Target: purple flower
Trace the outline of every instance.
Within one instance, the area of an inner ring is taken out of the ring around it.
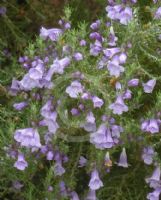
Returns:
[[[92,112],[90,112],[87,114],[86,121],[86,122],[83,127],[87,132],[92,132],[96,131],[96,127],[95,118]]]
[[[38,131],[35,129],[31,128],[27,128],[25,129],[21,129],[17,130],[14,134],[14,139],[18,142],[19,142],[21,146],[29,147],[30,148],[35,148],[33,147],[40,148],[41,146],[40,141],[40,137]]]
[[[127,149],[123,148],[121,154],[120,153],[120,158],[118,163],[118,167],[119,166],[126,168],[128,167],[127,158],[126,150]]]
[[[6,7],[0,7],[0,16],[4,16],[5,15],[7,11]]]
[[[115,35],[113,28],[114,27],[110,27],[109,41],[108,44],[110,46],[116,46],[116,43],[118,39]]]
[[[113,110],[113,113],[116,114],[120,115],[124,112],[127,112],[128,110],[128,108],[124,103],[122,96],[118,96],[115,102],[110,105],[109,108],[109,109]]]
[[[150,187],[155,189],[156,188],[161,187],[161,182],[160,178],[161,174],[161,171],[159,166],[157,166],[154,171],[151,177],[145,179],[146,183],[148,183]]]
[[[86,198],[84,199],[87,200],[97,200],[96,193],[96,191],[94,190],[89,190],[89,191]]]
[[[53,160],[54,155],[53,151],[48,151],[46,156],[47,158],[47,160]]]
[[[83,60],[83,55],[81,53],[77,52],[76,52],[73,57],[75,57],[73,58],[77,61],[79,61]]]
[[[119,19],[121,24],[127,25],[132,19],[133,15],[132,10],[130,7],[126,7],[120,14]]]
[[[95,30],[99,28],[101,23],[101,21],[100,20],[96,20],[95,22],[90,25],[90,28],[93,30]]]
[[[21,153],[19,153],[18,156],[18,160],[15,162],[14,167],[17,168],[17,169],[22,171],[25,170],[26,167],[28,167],[28,163],[26,162],[23,154]]]
[[[108,58],[111,58],[115,55],[120,52],[120,48],[116,47],[112,48],[107,48],[103,50],[104,55]],[[115,60],[116,60],[116,59],[115,58]],[[118,62],[119,64],[119,61]]]
[[[147,83],[143,83],[144,92],[147,93],[152,93],[153,90],[156,84],[156,80],[152,79],[153,80],[149,80]]]
[[[57,41],[62,34],[63,33],[62,30],[57,28],[47,29],[43,27],[40,29],[40,37],[42,37],[44,39],[50,38],[50,40],[55,41]]]
[[[87,44],[85,40],[81,40],[79,44],[81,45],[79,46],[86,46],[86,44]]]
[[[90,39],[95,40],[99,40],[97,41],[102,42],[103,39],[101,35],[99,34],[101,33],[96,32],[92,32],[90,35]]]
[[[145,132],[149,132],[153,134],[156,133],[160,132],[159,131],[159,127],[158,120],[154,119],[149,119],[151,120],[147,120],[143,122],[142,122],[141,126],[141,130]]]
[[[154,18],[156,19],[160,19],[161,17],[161,7],[159,7],[156,12]]]
[[[104,104],[103,100],[96,96],[95,95],[92,99],[94,107],[94,108],[98,108],[102,107],[103,103]]]
[[[138,86],[139,82],[139,79],[132,79],[128,81],[128,86],[130,87],[134,87]]]
[[[15,96],[20,89],[19,82],[19,81],[13,78],[12,83],[10,90],[11,95],[14,95]]]
[[[115,76],[116,78],[120,76],[123,71],[124,73],[124,67],[120,65],[119,66],[119,62],[118,59],[114,59],[108,63],[107,69],[109,70],[110,76]]]
[[[62,74],[64,73],[64,69],[68,66],[70,65],[70,58],[66,57],[65,58],[58,60],[59,59],[55,59],[53,63],[49,69],[47,73],[45,78],[47,81],[51,81],[53,74]]]
[[[79,167],[83,167],[86,166],[87,162],[87,159],[85,157],[81,156],[80,155],[79,162]]]
[[[64,26],[65,30],[71,29],[71,25],[68,21],[67,24],[66,22]]]
[[[71,110],[71,114],[74,116],[76,116],[80,114],[80,111],[76,108],[72,108]]]
[[[116,90],[121,90],[122,88],[122,87],[121,83],[117,81],[115,85]]]
[[[17,103],[13,104],[13,106],[16,110],[20,111],[25,108],[28,104],[27,102],[19,102],[21,103]]]
[[[89,186],[91,190],[97,190],[102,187],[103,187],[103,184],[99,177],[99,174],[96,168],[93,172],[92,170],[91,177],[88,187]]]
[[[66,197],[67,197],[67,190],[64,182],[62,180],[59,185],[60,189],[60,192],[61,196]]]
[[[65,170],[62,165],[61,161],[57,161],[55,165],[54,166],[54,172],[55,176],[62,176],[65,172]]]
[[[115,144],[116,143],[120,142],[118,140],[120,137],[120,133],[124,132],[123,131],[123,128],[120,126],[116,125],[112,125],[111,128],[112,136],[114,140]]]
[[[69,94],[70,97],[73,98],[77,98],[79,94],[83,93],[83,87],[80,82],[76,80],[77,81],[73,81],[71,84],[71,85],[66,88],[66,93]]]
[[[98,130],[90,135],[90,142],[95,145],[95,147],[99,149],[112,148],[114,145],[114,143],[111,132],[109,128],[107,128],[105,124],[102,124],[98,129]]]
[[[53,188],[50,184],[48,187],[48,191],[51,192],[53,191]]]
[[[161,188],[156,188],[153,192],[148,194],[147,197],[148,200],[159,200],[160,198],[159,197],[161,193]]]
[[[23,184],[18,181],[14,181],[13,184],[12,184],[14,189],[19,190],[24,186]]]
[[[132,97],[132,92],[131,91],[127,89],[123,94],[123,99],[131,99]]]
[[[74,191],[70,193],[71,197],[71,199],[69,200],[80,200],[77,193]]]
[[[90,55],[94,56],[98,56],[102,50],[102,43],[100,41],[96,40],[94,44],[90,44]]]
[[[121,53],[119,56],[119,60],[120,64],[124,64],[126,62],[127,58],[127,56],[125,52]]]
[[[133,16],[132,9],[129,7],[125,7],[124,9],[122,5],[113,5],[115,6],[111,5],[113,6],[108,6],[107,5],[106,10],[108,14],[107,14],[110,19],[117,20],[121,22],[119,23],[126,25],[131,21]]]
[[[143,159],[145,164],[149,165],[153,163],[153,157],[155,154],[154,149],[151,147],[145,147],[143,150],[142,159]]]
[[[106,10],[108,14],[107,15],[110,19],[115,20],[119,20],[120,16],[121,10],[123,10],[123,9],[122,5],[117,5],[113,6],[108,6],[107,5]]]

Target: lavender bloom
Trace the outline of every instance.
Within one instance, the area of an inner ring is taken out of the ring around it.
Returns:
[[[134,87],[138,86],[139,82],[139,79],[132,79],[128,81],[128,86],[130,87]]]
[[[13,106],[16,110],[20,111],[25,108],[28,104],[27,102],[19,102],[21,103],[17,103],[13,104]]]
[[[86,121],[86,122],[83,127],[87,132],[92,132],[96,131],[96,127],[95,118],[92,112],[90,112],[87,114]]]
[[[103,39],[101,35],[99,34],[101,33],[95,32],[94,32],[90,34],[90,39],[95,40],[99,40],[97,41],[102,42]]]
[[[128,167],[127,158],[126,150],[127,149],[123,148],[121,154],[120,153],[120,158],[118,163],[118,167],[119,166],[126,168]]]
[[[156,80],[152,79],[153,80],[149,80],[147,83],[143,83],[144,92],[147,93],[152,93],[153,90],[156,84]]]
[[[27,128],[25,129],[21,129],[17,130],[14,134],[14,139],[18,142],[19,142],[21,146],[29,147],[30,148],[35,148],[33,147],[40,148],[41,146],[40,141],[40,137],[38,131],[35,129],[31,128]]]
[[[110,19],[115,20],[119,20],[120,16],[121,10],[123,10],[123,9],[122,5],[117,5],[113,6],[108,6],[107,5],[106,10],[108,14],[107,15]]]
[[[14,79],[13,78],[12,83],[10,90],[11,95],[15,96],[20,89],[19,82],[18,80]]]
[[[119,60],[120,64],[124,64],[126,62],[127,58],[126,52],[125,54],[124,52],[119,55]]]
[[[145,132],[149,132],[153,134],[156,133],[160,132],[159,131],[159,125],[157,120],[155,119],[152,119],[144,121],[141,125],[141,130]]]
[[[161,17],[161,7],[159,7],[156,12],[154,18],[156,19],[160,19]]]
[[[45,80],[50,81],[51,81],[52,77],[54,73],[57,74],[62,74],[64,73],[64,69],[70,64],[70,58],[66,57],[65,58],[58,60],[59,59],[55,59],[53,63],[49,69],[45,77]]]
[[[130,7],[126,7],[120,14],[119,19],[120,19],[120,23],[126,25],[131,21],[133,16],[132,9]]]
[[[30,69],[29,71],[23,78],[19,83],[20,84],[20,88],[23,90],[32,90],[34,88],[41,88],[42,86],[41,87],[40,81],[42,78],[43,77],[44,69],[42,61],[39,61],[38,65],[35,67]]]
[[[77,52],[76,52],[73,57],[75,57],[73,58],[77,61],[79,61],[83,60],[83,55],[81,53]]]
[[[108,48],[104,50],[103,51],[104,55],[108,58],[111,58],[115,55],[120,52],[120,48],[116,47],[112,48]],[[115,60],[116,60],[116,59],[115,58]],[[118,60],[118,62],[119,62],[119,61]]]
[[[79,44],[81,45],[79,46],[86,46],[86,44],[87,44],[85,40],[81,40]]]
[[[116,90],[121,90],[122,88],[122,86],[120,82],[116,82],[115,86]]]
[[[87,159],[85,157],[81,156],[80,155],[79,162],[79,167],[83,167],[86,166],[87,162]]]
[[[115,20],[119,20],[121,24],[127,25],[132,19],[133,15],[132,13],[132,9],[129,7],[125,7],[124,9],[122,5],[116,5],[114,6],[107,6],[106,9],[109,18]]]
[[[61,161],[57,161],[55,165],[54,166],[54,172],[55,176],[62,176],[65,172],[65,170],[62,165]]]
[[[47,160],[53,160],[54,155],[53,151],[48,151],[46,156],[47,158]]]
[[[132,97],[132,92],[131,91],[127,89],[123,94],[123,99],[131,99]]]
[[[51,192],[53,191],[53,188],[50,184],[48,187],[48,191]]]
[[[12,184],[14,189],[19,190],[25,185],[22,184],[18,181],[14,181],[13,184]]]
[[[145,164],[149,165],[153,163],[153,157],[155,153],[153,148],[151,147],[145,147],[143,150],[142,159],[143,159]]]
[[[60,192],[61,196],[66,197],[67,197],[67,192],[65,184],[62,180],[59,185],[60,188]]]
[[[53,134],[55,134],[57,130],[59,127],[58,123],[56,122],[57,116],[57,112],[55,111],[56,112],[52,112],[47,116],[45,117],[44,121],[46,125],[47,127],[48,125],[48,131]]]
[[[71,192],[70,196],[71,194],[71,199],[69,200],[80,200],[77,193],[75,191]]]
[[[155,189],[159,187],[161,187],[161,179],[160,181],[161,171],[159,166],[157,167],[156,167],[151,177],[145,179],[146,183],[148,183],[150,187]]]
[[[90,28],[93,30],[95,30],[99,28],[101,23],[101,21],[100,20],[96,20],[95,22],[90,25]]]
[[[88,187],[89,186],[91,190],[97,190],[102,187],[103,187],[103,184],[99,177],[99,174],[96,168],[93,172],[92,170],[91,177]]]
[[[124,72],[124,66],[123,68],[120,64],[119,66],[119,61],[116,59],[112,59],[114,60],[110,61],[107,67],[108,71],[109,69],[110,76],[115,76],[116,78],[119,77],[122,72]]]
[[[50,40],[55,41],[57,41],[62,34],[63,33],[62,30],[57,28],[47,29],[43,27],[40,29],[40,37],[42,37],[44,39],[50,38]]]
[[[71,25],[68,21],[67,24],[66,22],[64,26],[65,30],[71,29]]]
[[[161,188],[156,188],[153,192],[148,194],[147,197],[147,199],[152,200],[159,200],[160,198],[159,197],[161,193]]]
[[[124,103],[122,96],[118,96],[115,102],[110,105],[109,108],[109,109],[113,110],[113,113],[116,114],[120,115],[124,112],[127,112],[128,110],[128,108]]]
[[[96,96],[95,95],[92,99],[94,107],[94,108],[98,108],[102,107],[103,103],[104,104],[103,100]]]
[[[96,40],[94,44],[90,44],[90,55],[94,56],[98,56],[102,50],[102,43],[97,40]]]
[[[112,137],[115,143],[118,143],[119,142],[120,134],[121,133],[123,132],[123,128],[120,126],[116,125],[112,125],[111,127]]]
[[[4,16],[5,15],[7,11],[6,7],[0,7],[0,16]]]
[[[66,93],[69,94],[70,97],[73,98],[77,98],[79,94],[83,93],[83,87],[79,81],[73,81],[70,86],[69,85],[66,89]]]
[[[22,171],[25,170],[26,167],[28,167],[28,163],[26,162],[23,154],[18,154],[18,160],[15,162],[14,167],[17,168],[17,169]]]
[[[99,149],[112,148],[114,146],[114,142],[112,137],[111,132],[109,128],[107,128],[105,124],[102,124],[98,129],[98,130],[90,135],[90,142],[95,145],[95,147]]]
[[[96,191],[94,190],[89,190],[89,191],[86,198],[84,199],[87,200],[97,200],[96,193]]]
[[[40,111],[42,116],[44,117],[48,117],[50,115],[51,111],[53,108],[52,102],[52,98],[50,98],[41,109],[41,111]]]
[[[71,110],[71,114],[74,116],[76,116],[80,114],[79,110],[76,108],[72,108]]]
[[[108,44],[110,46],[116,46],[116,43],[118,39],[115,35],[113,28],[114,27],[110,27],[109,41]]]

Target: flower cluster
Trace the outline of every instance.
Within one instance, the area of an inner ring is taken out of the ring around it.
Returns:
[[[157,86],[157,79],[145,70],[140,67],[137,56],[133,55],[133,37],[120,40],[117,26],[126,33],[125,29],[129,31],[131,22],[136,26],[133,11],[137,2],[136,0],[124,0],[119,4],[113,0],[109,0],[106,8],[108,20],[112,20],[112,23],[103,19],[98,19],[90,25],[90,34],[85,34],[84,26],[79,32],[71,30],[71,25],[67,20],[63,19],[59,21],[60,28],[55,28],[49,29],[42,27],[40,31],[40,37],[38,41],[41,50],[35,48],[34,55],[29,53],[18,59],[26,73],[20,80],[13,79],[10,91],[10,95],[24,97],[22,101],[13,105],[14,109],[20,112],[24,109],[29,110],[34,105],[40,105],[36,107],[36,116],[34,116],[32,122],[28,122],[28,128],[19,129],[15,131],[14,135],[15,145],[10,150],[9,156],[16,160],[14,167],[22,171],[26,169],[29,165],[26,158],[31,154],[38,160],[45,158],[45,162],[50,163],[54,178],[59,175],[60,179],[55,179],[57,186],[59,185],[59,192],[62,198],[66,197],[72,200],[79,200],[79,197],[72,184],[68,186],[65,185],[66,176],[75,174],[75,167],[87,169],[87,175],[91,174],[87,191],[80,198],[85,197],[86,200],[97,200],[96,191],[104,186],[103,179],[103,168],[100,167],[100,155],[104,154],[104,149],[109,149],[101,162],[104,162],[105,172],[109,173],[114,163],[121,167],[125,168],[129,167],[126,150],[128,147],[127,142],[129,133],[136,131],[146,138],[149,132],[151,137],[158,135],[160,128],[160,116],[154,113],[154,117],[139,118],[136,112],[138,108],[142,108],[139,102],[142,96],[150,99],[152,92],[156,90]],[[145,180],[151,187],[155,189],[153,193],[148,194],[147,199],[158,199],[161,192],[160,179],[160,168],[155,160],[156,153],[154,148],[143,144],[143,149],[142,158],[145,164],[149,165],[153,164],[158,166],[151,177]],[[92,150],[90,156],[80,147],[76,159],[75,164],[71,163],[71,150],[75,155],[75,150],[81,141],[86,141]],[[111,152],[115,149],[122,149],[118,162],[113,162],[114,158],[110,158]],[[156,12],[154,19],[156,20],[161,17],[160,7]],[[67,139],[68,143],[68,150],[63,150],[64,144]],[[53,187],[49,184],[48,191],[53,191]],[[137,61],[138,66],[133,65],[134,60]],[[128,123],[132,124],[128,131]],[[95,156],[92,155],[95,150]],[[114,23],[118,23],[116,27]]]

